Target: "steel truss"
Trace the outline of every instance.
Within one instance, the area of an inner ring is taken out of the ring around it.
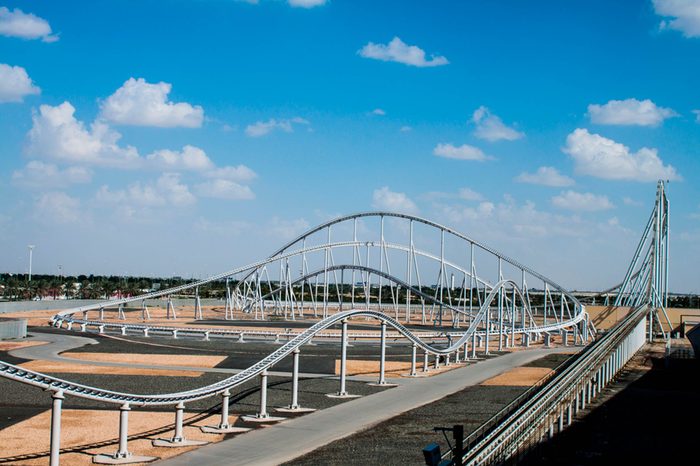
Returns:
[[[655,328],[666,340],[668,336],[661,323],[661,314],[670,331],[673,327],[666,311],[668,299],[669,233],[669,201],[666,194],[664,182],[660,180],[657,185],[656,202],[622,283],[610,291],[616,295],[614,305],[635,307],[648,303],[650,315],[648,330],[648,340],[653,340]]]

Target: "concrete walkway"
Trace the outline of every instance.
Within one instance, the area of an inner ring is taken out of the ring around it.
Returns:
[[[552,353],[577,352],[580,348],[536,349],[516,352],[485,360],[429,378],[401,379],[399,386],[373,395],[353,400],[269,427],[258,429],[237,437],[191,451],[177,457],[162,461],[156,464],[171,466],[188,466],[194,464],[210,466],[221,465],[277,465],[301,456],[318,448],[412,409],[432,402],[504,372]]]

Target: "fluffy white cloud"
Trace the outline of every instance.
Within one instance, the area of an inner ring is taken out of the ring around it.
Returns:
[[[624,100],[612,100],[603,105],[592,104],[588,106],[588,112],[593,123],[608,125],[627,125],[650,126],[659,126],[665,119],[677,116],[676,112],[669,108],[658,107],[653,101],[646,99],[642,101],[632,98]]]
[[[384,116],[386,115],[386,113],[383,109],[379,108],[376,108],[371,112],[373,115]]]
[[[555,167],[542,166],[534,173],[523,172],[523,173],[516,177],[516,181],[520,182],[553,187],[566,187],[575,184],[575,181],[571,178],[562,174]]]
[[[610,209],[614,207],[614,206],[606,196],[589,193],[581,193],[570,190],[558,194],[551,199],[553,205],[560,208],[575,211],[597,211]]]
[[[250,187],[242,185],[233,181],[225,179],[213,179],[213,180],[197,185],[197,192],[200,196],[214,198],[230,200],[251,200],[255,198],[255,196]]]
[[[148,83],[142,78],[137,79],[131,78],[101,104],[101,116],[106,119],[115,123],[125,125],[165,127],[186,127],[193,128],[201,126],[204,116],[202,107],[183,102],[174,103],[167,100],[172,87],[169,83],[162,82],[155,84]]]
[[[65,169],[59,169],[55,164],[47,164],[40,161],[30,161],[23,170],[13,171],[12,180],[13,184],[23,187],[44,190],[65,187],[72,184],[85,183],[89,183],[92,178],[92,173],[88,168],[77,166],[69,167]]]
[[[214,169],[214,164],[202,149],[189,145],[185,145],[181,152],[169,150],[159,150],[149,154],[146,158],[152,165],[162,170],[175,170],[202,171]]]
[[[81,221],[80,208],[80,200],[72,197],[62,192],[50,192],[44,194],[36,201],[34,214],[37,219],[45,223],[71,223]]]
[[[324,6],[327,2],[327,0],[288,0],[288,4],[293,7],[307,8],[307,9],[319,6]]]
[[[370,42],[357,52],[363,57],[386,61],[391,61],[418,67],[432,67],[446,65],[450,62],[443,56],[432,56],[427,60],[425,51],[416,46],[410,46],[405,43],[398,37],[394,37],[388,44],[377,44]]]
[[[293,131],[293,124],[305,125],[309,125],[309,121],[300,117],[296,117],[291,119],[285,119],[279,120],[275,119],[271,119],[265,122],[259,121],[254,124],[248,125],[245,130],[246,135],[250,137],[261,137],[267,135],[273,131],[278,130],[289,133]]]
[[[490,141],[506,140],[511,141],[523,138],[525,134],[505,125],[499,117],[491,113],[489,109],[485,106],[481,106],[474,111],[471,121],[476,125],[476,129],[474,133],[477,138],[484,139]]]
[[[28,95],[35,95],[40,93],[40,88],[34,85],[31,79],[28,75],[25,69],[19,66],[12,66],[0,63],[0,103],[7,102],[22,102],[23,98]]]
[[[310,224],[305,219],[301,218],[290,220],[281,219],[275,216],[271,220],[265,229],[270,235],[277,239],[290,239],[295,237],[306,231],[310,228]]]
[[[653,0],[655,11],[658,15],[668,18],[662,21],[660,25],[661,29],[669,28],[682,32],[685,37],[700,37],[700,0]]]
[[[196,202],[195,196],[191,194],[187,185],[180,182],[180,175],[173,173],[163,173],[154,183],[144,184],[138,182],[130,185],[127,189],[123,190],[111,191],[107,185],[101,186],[96,195],[96,199],[101,202],[117,204],[128,206],[133,205],[141,207],[157,207],[169,205],[180,207],[188,206]]]
[[[405,193],[391,191],[388,187],[385,186],[381,188],[373,191],[373,201],[372,206],[377,209],[385,211],[407,213],[412,214],[416,214],[418,210],[417,206],[411,199],[407,197]]]
[[[208,171],[204,174],[206,177],[230,180],[240,182],[250,181],[257,178],[257,174],[253,170],[243,164],[236,166],[227,166],[218,168]]]
[[[433,154],[437,156],[454,159],[482,161],[492,158],[486,155],[481,149],[470,145],[464,144],[460,146],[455,146],[449,143],[440,143],[433,149]]]
[[[0,7],[0,35],[25,39],[41,39],[45,42],[54,42],[58,40],[58,36],[51,34],[52,30],[48,22],[44,19],[30,13],[25,13],[21,10],[17,8],[10,10],[6,7]]]
[[[32,155],[40,156],[68,163],[99,165],[123,168],[132,168],[139,165],[141,160],[136,149],[130,146],[122,147],[117,144],[121,135],[108,127],[105,123],[97,121],[92,124],[90,130],[86,129],[83,123],[77,120],[74,115],[75,109],[68,101],[57,106],[41,105],[38,113],[32,115],[33,125],[28,134],[28,141],[27,152]]]
[[[643,181],[655,181],[659,179],[675,180],[680,178],[674,167],[670,165],[664,165],[658,154],[656,149],[643,147],[636,152],[631,152],[628,147],[597,134],[591,134],[585,129],[580,128],[568,135],[566,145],[562,150],[574,159],[576,172],[580,174],[606,179]]]

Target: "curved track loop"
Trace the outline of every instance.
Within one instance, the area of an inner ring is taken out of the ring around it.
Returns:
[[[236,299],[242,311],[251,311],[255,308],[276,307],[276,312],[291,305],[291,318],[295,318],[295,305],[300,316],[304,315],[306,285],[313,300],[322,298],[323,312],[322,319],[299,333],[285,335],[292,338],[258,362],[229,378],[207,386],[183,392],[149,395],[117,392],[83,385],[31,371],[0,361],[0,376],[71,395],[113,403],[143,405],[167,405],[214,396],[250,380],[273,366],[331,326],[353,317],[368,317],[387,324],[416,347],[434,355],[452,354],[478,335],[486,337],[487,346],[489,335],[511,336],[511,345],[516,334],[538,335],[544,332],[571,329],[583,342],[588,340],[590,328],[585,307],[572,295],[554,282],[511,259],[449,228],[421,218],[387,212],[355,214],[330,221],[308,231],[263,260],[185,285],[132,297],[118,299],[62,311],[52,317],[53,326],[71,328],[77,323],[84,332],[88,328],[120,328],[124,335],[128,329],[143,331],[197,333],[208,338],[209,334],[227,336],[241,331],[189,328],[108,322],[86,319],[87,312],[138,302],[179,293],[231,277],[238,277],[236,297],[227,296],[227,308],[233,308]],[[406,322],[411,322],[412,297],[419,299],[424,311],[426,302],[439,310],[441,322],[443,309],[448,310],[457,324],[461,317],[468,328],[460,332],[438,332],[432,336],[448,337],[448,347],[438,347],[425,342],[398,320],[399,289],[405,292]],[[415,247],[413,224],[428,226],[427,236],[438,232],[439,252],[425,251]],[[408,233],[409,239],[406,245],[386,241],[385,216],[408,223],[397,228]],[[469,252],[470,265],[464,268],[446,256],[446,234],[458,240],[456,250]],[[475,249],[490,261],[497,261],[497,273],[490,281],[476,274]],[[364,240],[358,239],[358,219],[378,218],[380,223],[378,239],[371,236]],[[542,314],[532,305],[527,277],[543,283]],[[332,242],[331,227],[352,221],[352,240]],[[434,280],[421,282],[419,260],[429,261],[425,268],[437,265],[439,270]],[[390,250],[406,258],[404,278],[391,269]],[[333,250],[352,252],[352,263],[335,264]],[[351,278],[351,309],[343,311],[343,296],[347,287],[344,278]],[[324,267],[309,273],[307,258],[315,253]],[[455,272],[463,277],[459,299],[450,295],[455,289]],[[361,288],[367,301],[362,305],[355,302],[355,287]],[[299,275],[292,276],[290,263],[294,260],[300,261]],[[318,244],[306,245],[319,232],[324,232],[324,240]],[[390,289],[392,303],[387,305],[382,292],[383,285]],[[335,286],[338,301],[330,302],[328,289]],[[273,266],[280,269],[276,280],[270,279]],[[387,308],[395,309],[394,319],[385,313]],[[359,287],[355,281],[356,272],[363,281]],[[315,291],[311,294],[311,279],[316,279]],[[374,257],[379,266],[371,265],[370,257]],[[329,304],[338,311],[329,315]],[[85,319],[78,319],[73,316],[82,312]],[[364,248],[365,259],[360,258],[360,248]],[[370,306],[372,293],[378,298]],[[266,288],[260,283],[266,274]],[[515,278],[504,278],[509,271]],[[323,279],[319,296],[319,277]],[[376,249],[380,254],[369,255]],[[448,283],[448,272],[453,283]]]
[[[501,289],[512,286],[518,295],[522,296],[522,292],[512,280],[504,280],[496,284],[474,320],[474,324],[455,342],[443,349],[425,343],[399,322],[382,312],[369,310],[351,310],[339,312],[328,317],[308,328],[250,367],[224,380],[200,388],[180,392],[154,395],[134,394],[106,390],[79,384],[24,369],[4,362],[0,362],[0,375],[48,390],[61,391],[65,394],[117,404],[127,403],[140,406],[157,405],[169,405],[201,399],[217,395],[246,382],[272,367],[294,351],[310,341],[319,332],[352,317],[371,317],[392,327],[417,347],[431,354],[440,355],[451,354],[459,349],[472,338],[478,324],[484,319],[489,308]],[[539,333],[550,330],[547,326],[527,328],[528,333]],[[569,323],[575,325],[580,319]]]

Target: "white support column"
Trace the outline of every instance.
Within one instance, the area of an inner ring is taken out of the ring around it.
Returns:
[[[131,456],[131,454],[128,450],[127,446],[128,436],[128,416],[130,408],[128,403],[124,403],[120,408],[119,438],[119,446],[117,451],[114,457],[121,458],[125,458]]]
[[[58,466],[59,464],[60,443],[61,431],[61,423],[62,403],[65,398],[62,391],[55,391],[52,395],[51,433],[50,438],[50,466]]]
[[[280,421],[285,418],[270,416],[267,411],[267,394],[268,376],[267,369],[264,369],[260,374],[260,397],[259,412],[252,416],[243,416],[242,418],[245,422],[258,423],[267,423]]]
[[[205,426],[201,427],[201,431],[205,433],[211,433],[215,434],[224,433],[239,433],[251,430],[251,428],[237,427],[232,426],[229,422],[229,411],[230,393],[227,388],[222,394],[221,416],[219,424],[215,426]]]
[[[175,427],[173,436],[169,439],[157,439],[152,442],[153,446],[162,447],[175,447],[194,446],[207,444],[209,442],[189,440],[185,438],[183,422],[184,418],[184,411],[185,407],[183,402],[181,401],[175,406]]]
[[[134,455],[128,451],[127,445],[128,437],[128,416],[130,409],[129,403],[123,403],[120,408],[119,437],[119,443],[118,450],[113,454],[99,454],[93,457],[93,463],[100,464],[124,464],[149,462],[158,459],[155,457],[142,456]]]
[[[293,352],[293,366],[292,389],[292,396],[291,403],[289,407],[291,409],[297,409],[300,407],[298,403],[298,387],[299,365],[299,357],[300,351],[297,347]]]
[[[379,379],[378,384],[382,385],[386,384],[385,377],[385,369],[386,347],[386,322],[382,321],[381,323],[380,346],[380,358]]]
[[[416,375],[416,363],[417,345],[413,342],[412,349],[412,354],[411,365],[410,376],[415,377]]]
[[[347,319],[343,319],[341,329],[341,350],[340,373],[340,383],[339,392],[332,394],[325,395],[332,398],[349,398],[358,397],[361,395],[351,395],[346,390],[347,360]]]
[[[429,368],[429,354],[427,350],[424,353],[423,372],[428,372]]]

